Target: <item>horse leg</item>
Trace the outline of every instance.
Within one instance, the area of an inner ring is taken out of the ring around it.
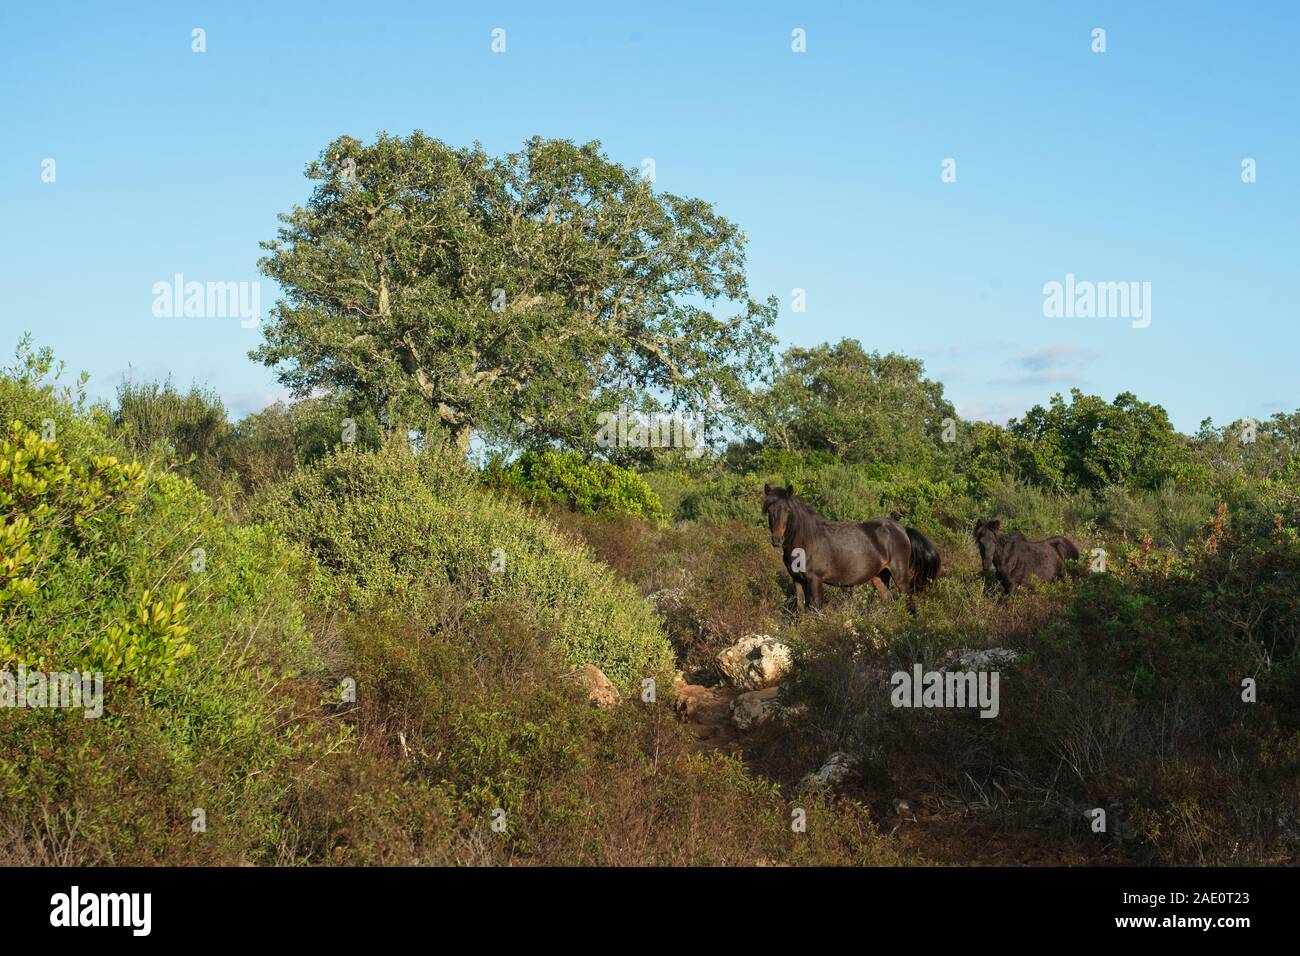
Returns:
[[[887,586],[881,577],[877,576],[871,579],[874,586],[877,592],[882,599],[888,598],[888,591]]]
[[[805,591],[809,599],[806,603],[810,605],[814,609],[821,606],[823,597],[822,584],[821,579],[813,576],[806,576]]]
[[[891,579],[895,586],[904,594],[910,595],[912,590],[909,575],[905,572],[903,573],[893,574]]]

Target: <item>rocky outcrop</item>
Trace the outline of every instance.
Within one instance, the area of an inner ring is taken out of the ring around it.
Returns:
[[[755,691],[771,687],[780,682],[792,667],[792,658],[789,648],[770,636],[756,634],[742,639],[719,653],[717,659],[720,668],[728,682],[737,688],[746,691]]]
[[[731,705],[736,694],[734,690],[723,683],[710,687],[687,682],[683,674],[678,673],[675,683],[675,708],[684,721],[693,730],[701,745],[710,749],[731,750],[738,744],[736,730],[731,718]]]
[[[590,702],[603,709],[607,709],[617,706],[621,701],[621,695],[617,688],[599,668],[589,663],[581,668],[577,674],[587,691],[587,697]]]
[[[820,769],[805,776],[802,781],[803,785],[831,789],[839,789],[857,773],[858,763],[855,758],[845,752],[834,752],[829,756]]]
[[[995,647],[984,649],[962,649],[951,651],[945,657],[939,670],[993,671],[1012,664],[1018,660],[1020,655],[1014,649]]]
[[[740,694],[731,703],[731,719],[736,728],[741,731],[747,731],[764,724],[780,713],[781,709],[778,699],[779,687],[770,687]]]

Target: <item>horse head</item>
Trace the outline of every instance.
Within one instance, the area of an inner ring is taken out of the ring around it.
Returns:
[[[784,488],[779,487],[774,488],[768,484],[764,485],[763,512],[768,520],[771,545],[778,548],[782,547],[787,526],[793,514],[792,498],[794,494],[793,485],[789,484]]]
[[[987,521],[978,521],[974,530],[974,537],[980,551],[982,566],[986,575],[992,575],[994,571],[994,561],[997,555],[1002,539],[1000,518]]]

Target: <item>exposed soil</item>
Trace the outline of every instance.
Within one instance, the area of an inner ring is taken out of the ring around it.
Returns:
[[[679,678],[676,687],[678,715],[696,735],[700,749],[721,751],[743,757],[740,735],[731,719],[731,704],[741,692],[723,682],[711,686],[686,683],[685,679]]]

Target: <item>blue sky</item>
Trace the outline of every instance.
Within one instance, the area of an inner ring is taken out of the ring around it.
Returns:
[[[7,355],[23,330],[91,377],[93,394],[109,395],[125,374],[210,384],[239,416],[280,395],[272,372],[245,357],[261,336],[234,318],[155,318],[152,285],[180,273],[196,281],[257,281],[258,241],[274,237],[277,215],[308,197],[303,168],[334,136],[413,131],[502,153],[533,135],[601,141],[611,157],[630,166],[654,158],[659,189],[706,199],[747,231],[752,291],[781,298],[780,342],[804,345],[856,336],[867,348],[918,355],[964,415],[1000,421],[1073,386],[1111,398],[1124,389],[1166,406],[1179,429],[1300,409],[1298,299],[1293,288],[1300,217],[1300,3],[747,3],[729,11],[704,4],[446,4],[426,2],[6,4],[0,14],[0,211],[5,300],[0,316],[0,346]],[[1081,280],[1151,282],[1151,325],[1137,330],[1125,319],[1045,318],[1043,285],[1070,274]],[[207,53],[191,53],[192,28],[206,30]],[[806,30],[807,53],[791,52],[792,29]],[[791,311],[792,289],[806,289],[807,312]],[[1242,183],[1241,163],[1256,160],[1258,182]],[[491,31],[506,30],[506,53],[493,54]],[[1091,52],[1095,27],[1106,29],[1106,53]],[[940,181],[944,159],[956,160],[957,182]],[[275,299],[275,284],[262,278],[262,311]],[[55,159],[56,181],[42,182],[44,159]]]

